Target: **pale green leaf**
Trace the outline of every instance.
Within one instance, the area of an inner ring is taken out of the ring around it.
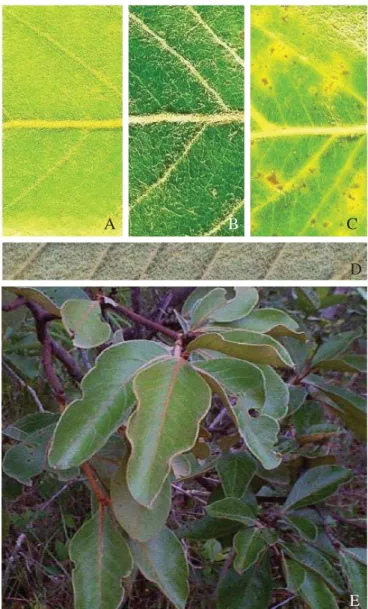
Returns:
[[[324,582],[323,579],[313,572],[306,570],[304,580],[299,592],[302,597],[307,603],[310,609],[333,609],[338,609],[337,601],[334,595]]]
[[[133,497],[144,506],[151,507],[169,473],[172,459],[177,455],[190,450],[196,441],[200,422],[209,410],[211,403],[211,391],[207,384],[184,359],[168,358],[147,367],[136,376],[133,384],[138,403],[136,410],[128,421],[127,435],[133,449],[128,464],[128,484]]]
[[[60,415],[56,413],[46,412],[37,412],[28,415],[9,425],[3,429],[2,434],[15,440],[22,441],[26,440],[29,435],[50,425],[57,422]]]
[[[24,442],[11,447],[5,454],[3,461],[3,471],[9,476],[28,486],[32,485],[32,478],[42,472],[45,468],[47,464],[46,450],[55,428],[55,423],[38,429],[32,433],[28,434]]]
[[[249,315],[259,300],[257,289],[250,287],[234,287],[235,295],[233,299],[227,301],[226,305],[222,308],[217,309],[211,317],[210,319],[218,323],[227,322],[232,322],[235,320],[239,320]]]
[[[294,485],[284,505],[285,510],[297,509],[318,503],[335,493],[340,485],[349,481],[351,477],[351,470],[338,465],[321,465],[313,468],[304,473],[297,481]]]
[[[252,138],[252,236],[366,236],[366,153],[367,49],[366,6],[323,6],[252,6],[251,43],[252,55],[251,98]],[[351,231],[347,225],[350,217],[358,218]]]
[[[282,555],[282,566],[287,585],[288,590],[295,593],[300,589],[304,581],[305,575],[305,570],[302,565],[296,561]]]
[[[59,308],[48,295],[44,293],[43,289],[16,287],[18,288],[7,288],[11,291],[18,295],[23,297],[27,300],[34,302],[42,307],[45,311],[58,317],[60,317],[60,312]]]
[[[367,566],[367,552],[366,548],[358,547],[345,547],[341,550],[346,554],[352,555],[352,557],[356,560]]]
[[[62,469],[82,463],[88,459],[104,445],[110,436],[125,420],[130,413],[134,403],[134,396],[131,383],[134,376],[139,369],[152,359],[166,355],[166,349],[153,341],[128,341],[111,347],[103,351],[97,359],[95,365],[84,378],[81,386],[83,397],[71,403],[63,413],[55,432],[49,455],[49,462],[52,467]]]
[[[270,336],[239,329],[235,330],[221,331],[221,333],[210,333],[199,336],[189,343],[187,350],[189,353],[199,349],[212,350],[217,351],[236,358],[252,362],[284,368],[287,367],[293,367],[293,363],[288,353],[284,347]]]
[[[305,342],[305,334],[298,330],[298,325],[286,312],[272,308],[266,308],[253,311],[243,319],[237,321],[232,324],[233,326],[245,329],[254,332],[266,333],[273,337],[284,336],[291,336],[302,342]]]
[[[183,549],[180,542],[174,533],[169,528],[163,528],[159,534],[145,543],[141,543],[133,540],[130,541],[130,545],[135,562],[138,568],[148,580],[156,584],[177,609],[185,609],[186,601],[189,593],[188,576],[188,568]]]
[[[122,114],[122,6],[6,6],[3,17],[3,95],[5,119],[4,126],[3,159],[4,234],[9,235],[43,236],[100,235],[106,237],[121,233],[122,169],[122,149],[121,138]],[[110,217],[116,230],[105,229]]]
[[[92,301],[73,299],[65,302],[61,308],[61,314],[63,323],[73,341],[74,346],[81,348],[92,348],[100,345],[106,342],[111,336],[111,329],[108,323],[103,320],[99,301]]]
[[[216,468],[219,475],[224,492],[227,497],[234,497],[241,498],[246,493],[254,475],[256,470],[256,465],[254,460],[249,454],[237,452],[239,453],[229,453],[222,456],[216,463]]]
[[[213,291],[213,287],[206,287],[202,286],[200,287],[196,287],[189,295],[186,299],[182,306],[181,313],[185,318],[189,318],[192,313],[194,308],[198,306],[200,300],[202,300],[209,292]]]
[[[255,516],[251,508],[238,498],[234,497],[227,497],[227,498],[216,501],[208,505],[206,508],[208,515],[212,517],[231,520],[238,522],[250,527],[255,526],[256,522]]]
[[[340,333],[333,336],[323,343],[317,351],[311,362],[312,367],[319,367],[319,364],[327,360],[336,359],[348,349],[351,344],[356,338],[360,337],[362,333],[361,329]]]
[[[126,474],[127,460],[124,460],[112,478],[110,487],[112,503],[112,508],[115,516],[121,526],[128,534],[132,538],[141,542],[145,542],[159,534],[160,531],[164,526],[170,510],[171,502],[171,484],[167,478],[161,490],[151,509],[149,509],[137,503],[131,494],[126,479]]]
[[[211,319],[218,309],[223,309],[226,305],[226,290],[223,288],[215,288],[204,295],[201,299],[196,302],[191,312],[191,322],[190,326],[191,330],[201,327],[207,320]]]
[[[124,591],[121,584],[121,579],[129,575],[133,567],[132,557],[129,547],[107,512],[103,513],[97,513],[80,528],[70,542],[70,559],[76,564],[72,574],[74,594],[74,609],[118,609],[124,597]]]
[[[130,72],[129,93],[130,105],[130,233],[135,236],[200,235],[242,235],[244,199],[243,184],[244,138],[243,130],[244,84],[243,36],[244,24],[244,12],[241,6],[130,6],[129,56]],[[237,220],[237,228],[230,230],[230,217]]]
[[[313,546],[305,542],[295,543],[286,543],[282,542],[282,548],[286,554],[307,568],[308,571],[312,571],[321,577],[328,585],[328,586],[338,594],[342,594],[344,587],[344,583],[338,571],[333,565],[331,561],[327,558],[317,549]]]
[[[233,544],[236,555],[234,561],[234,569],[240,574],[242,573],[250,567],[257,561],[258,561],[261,553],[266,547],[265,541],[262,535],[262,529],[253,526],[252,528],[242,529],[234,536]]]
[[[255,565],[240,575],[234,570],[231,567],[220,581],[218,589],[218,609],[264,609],[270,605],[272,597],[272,578],[269,558],[266,554],[260,564]]]
[[[277,421],[268,415],[264,414],[258,414],[258,416],[253,416],[248,412],[252,410],[249,404],[244,398],[239,398],[237,402],[232,407],[234,413],[236,417],[239,431],[243,439],[251,452],[261,463],[265,469],[275,469],[281,462],[281,456],[274,448],[280,427]]]
[[[289,391],[287,386],[283,381],[279,374],[270,366],[258,365],[264,377],[266,393],[266,397],[265,402],[262,408],[262,414],[266,414],[277,420],[282,418],[288,413]]]
[[[330,400],[323,399],[338,417],[339,416],[347,427],[351,428],[358,438],[364,441],[367,433],[366,415],[366,402],[364,398],[345,388],[330,384],[318,375],[311,374],[304,379],[306,383],[322,391],[322,396],[327,395]]]
[[[344,372],[366,372],[367,368],[367,359],[365,356],[355,355],[345,355],[343,358],[326,360],[327,361],[322,361],[316,366],[319,370],[326,371],[330,370]]]
[[[345,549],[341,547],[340,554],[340,562],[343,572],[349,583],[349,592],[354,595],[358,595],[359,601],[359,607],[362,609],[367,609],[367,569],[365,564],[363,564],[349,548]],[[361,549],[366,554],[366,549]]]

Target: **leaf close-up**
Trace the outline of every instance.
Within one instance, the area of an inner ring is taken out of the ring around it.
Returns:
[[[367,13],[365,6],[257,6],[252,9],[251,139],[252,143],[252,234],[266,236],[350,236],[366,235],[366,119],[367,53],[366,47]],[[354,218],[348,227],[349,218]]]
[[[129,58],[130,78],[130,115],[129,119],[130,141],[130,234],[136,236],[198,236],[213,235],[234,236],[243,234],[244,114],[244,62],[243,55],[244,21],[243,8],[239,6],[130,6]]]
[[[3,12],[3,216],[4,233],[9,236],[20,235],[32,236],[43,235],[61,236],[100,235],[108,237],[121,232],[122,180],[122,8],[118,6],[6,6]]]

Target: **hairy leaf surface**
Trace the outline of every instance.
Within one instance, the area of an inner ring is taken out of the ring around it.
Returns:
[[[124,596],[124,591],[121,585],[121,579],[129,575],[133,567],[132,557],[128,545],[106,511],[104,514],[97,513],[80,528],[70,542],[70,558],[75,564],[75,568],[72,573],[75,609],[118,609]]]
[[[243,37],[244,19],[242,6],[165,6],[159,7],[137,6],[130,8],[130,43],[129,47],[130,81],[130,231],[132,235],[221,235],[230,236],[243,234],[243,211],[244,203],[243,182],[244,146],[243,123],[243,69]],[[238,221],[237,229],[229,231],[229,221],[231,217]]]
[[[252,8],[252,72],[251,83],[252,121],[252,235],[333,236],[366,235],[366,101],[367,73],[366,26],[367,12],[364,6],[264,6]],[[358,218],[352,224],[355,230],[349,230],[347,223],[350,217]]]
[[[84,377],[81,387],[83,392],[83,397],[71,403],[63,413],[55,432],[49,455],[49,462],[52,467],[63,469],[83,463],[105,444],[109,437],[124,421],[130,413],[134,403],[134,396],[131,384],[133,376],[143,366],[152,359],[166,355],[166,349],[153,341],[128,341],[108,348],[97,358],[95,367]]]
[[[211,406],[211,391],[207,384],[183,358],[168,358],[162,361],[154,363],[143,370],[135,377],[133,385],[138,402],[137,408],[128,421],[127,435],[132,447],[132,453],[129,460],[127,477],[130,490],[135,500],[147,507],[152,506],[169,473],[171,461],[175,456],[191,449],[195,442],[199,429],[199,424]]]
[[[122,8],[118,6],[7,6],[4,11],[3,70],[4,129],[3,144],[3,194],[4,234],[11,235],[102,235],[107,237],[121,230],[122,172],[121,114],[122,96]],[[110,217],[116,230],[104,230]]]

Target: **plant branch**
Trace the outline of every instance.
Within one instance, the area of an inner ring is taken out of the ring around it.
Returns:
[[[21,388],[27,390],[30,394],[34,400],[40,412],[44,412],[45,409],[35,390],[24,381],[4,360],[3,362],[3,366],[11,378],[12,378],[19,384]]]
[[[2,309],[4,312],[8,312],[13,311],[24,305],[26,302],[24,297],[18,296],[19,297],[15,298],[12,302],[5,304],[2,305]]]
[[[157,332],[167,335],[175,341],[179,338],[181,333],[170,329],[141,315],[122,305],[117,304],[113,305],[106,303],[102,302],[101,304],[102,308],[107,308],[115,311],[119,314],[133,321],[137,324],[140,324],[155,330]]]
[[[93,490],[100,505],[106,506],[111,504],[111,500],[104,492],[100,486],[97,482],[95,478],[94,471],[87,461],[81,467],[87,477],[92,489]]]

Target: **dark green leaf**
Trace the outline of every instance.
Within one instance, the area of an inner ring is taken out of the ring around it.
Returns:
[[[216,468],[221,480],[222,486],[227,497],[234,497],[241,498],[247,491],[256,470],[256,464],[253,458],[245,453],[231,453],[224,455],[217,461]]]
[[[216,501],[208,505],[206,508],[208,515],[217,518],[232,520],[236,521],[248,526],[254,526],[256,523],[256,518],[251,508],[236,497],[227,497],[227,498]]]
[[[218,609],[264,609],[269,606],[272,596],[272,578],[269,558],[267,554],[260,563],[255,565],[240,575],[233,569],[229,569],[225,576],[220,581],[218,591]]]
[[[352,471],[346,468],[338,465],[322,465],[311,469],[301,476],[294,485],[284,505],[285,510],[297,509],[318,503],[335,493],[340,484],[348,482],[351,479]]]
[[[262,529],[255,527],[250,527],[252,528],[241,529],[234,537],[233,543],[236,554],[234,561],[234,569],[240,574],[246,570],[259,560],[261,552],[266,548],[266,544],[262,534]]]

